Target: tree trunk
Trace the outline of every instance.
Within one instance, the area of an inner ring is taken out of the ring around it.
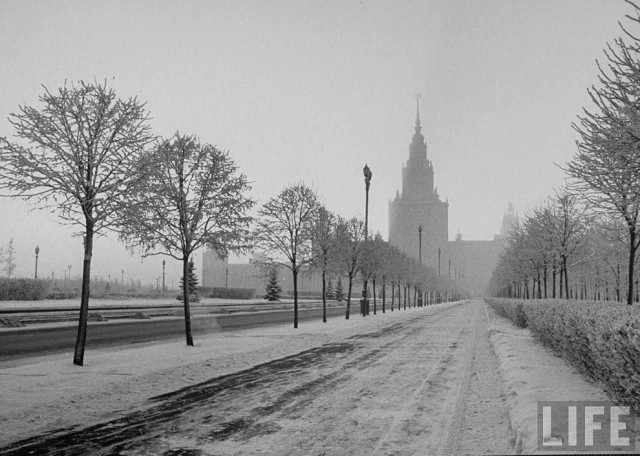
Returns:
[[[563,275],[562,265],[560,271],[559,276],[560,280],[559,281],[559,299],[563,299],[563,281],[564,273]]]
[[[374,278],[372,281],[372,286],[374,305],[374,315],[376,315],[376,282]]]
[[[407,286],[406,284],[403,286],[404,290],[404,299],[403,310],[406,310],[407,306]]]
[[[323,323],[327,323],[326,314],[326,272],[323,268],[322,275],[322,290],[323,310]]]
[[[84,246],[83,272],[80,311],[78,329],[73,364],[83,366],[84,353],[86,342],[89,296],[90,298],[90,274],[93,244],[94,228],[93,221],[85,219],[86,227],[85,231]]]
[[[616,302],[621,302],[621,298],[620,271],[620,265],[618,261],[617,266],[616,285]]]
[[[349,275],[349,284],[348,289],[347,304],[345,318],[347,321],[350,317],[350,306],[351,302],[352,282],[353,278],[352,275]]]
[[[563,265],[564,276],[565,290],[565,296],[568,300],[570,298],[569,289],[568,269],[567,266],[567,258],[568,257],[564,256],[562,257]]]
[[[296,266],[292,264],[293,268],[292,270],[293,274],[293,280],[294,302],[294,328],[298,328],[298,282],[297,284],[298,276],[298,271]]]
[[[382,313],[385,313],[386,301],[386,279],[383,275],[382,290]]]
[[[555,259],[554,261],[554,266],[552,272],[552,298],[555,299],[556,297],[556,277],[557,273],[555,265]]]
[[[189,256],[187,255],[183,255],[183,298],[184,310],[185,326],[186,342],[189,347],[194,345],[193,341],[190,317],[190,293],[188,279],[189,281],[189,268],[188,270]]]
[[[628,267],[628,286],[627,301],[627,305],[632,305],[633,301],[633,286],[635,259],[637,246],[636,245],[636,238],[637,234],[634,226],[629,226],[629,241],[630,245]]]
[[[392,284],[392,293],[391,310],[393,313],[394,309],[395,293],[395,284],[392,280],[391,286]]]

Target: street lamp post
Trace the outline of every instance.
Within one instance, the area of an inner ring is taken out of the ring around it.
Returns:
[[[165,282],[165,275],[166,259],[163,259],[162,266],[163,270],[162,268],[162,290],[163,292],[166,291]]]
[[[449,257],[448,264],[448,278],[450,281],[451,277],[451,260]],[[450,288],[447,293],[447,302],[449,302],[451,293]],[[449,288],[449,285],[448,286]]]
[[[40,250],[38,244],[35,248],[35,273],[34,278],[37,279],[38,277],[38,259]]]
[[[422,227],[420,224],[418,229],[419,235],[419,264],[422,265],[422,246],[421,248],[422,242]]]
[[[419,265],[422,266],[422,225],[420,224],[418,228],[419,238]],[[422,290],[420,290],[420,294],[419,296],[418,303],[419,307],[422,307]]]
[[[369,194],[370,182],[372,177],[372,173],[370,169],[366,163],[364,169],[363,167],[363,172],[365,180],[366,197],[365,204],[365,243],[368,239],[368,212]],[[365,316],[369,314],[369,303],[367,299],[367,277],[363,272],[363,286],[361,306],[362,315]]]
[[[437,297],[436,302],[439,303],[440,301],[439,281],[440,280],[441,270],[440,265],[441,267],[441,249],[439,246],[438,251],[438,272],[437,285],[438,283]]]

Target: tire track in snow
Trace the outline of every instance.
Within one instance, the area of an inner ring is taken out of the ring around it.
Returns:
[[[433,381],[434,377],[441,371],[447,360],[451,359],[453,352],[445,352],[439,357],[423,380],[414,390],[410,398],[405,402],[403,407],[400,411],[396,413],[392,423],[385,434],[381,437],[371,453],[371,456],[378,454],[384,444],[388,443],[392,434],[399,432],[399,427],[402,422],[410,417],[409,409],[415,404],[417,398],[423,391],[426,384]],[[465,329],[460,329],[454,338],[456,345],[461,339]]]
[[[425,320],[425,314],[398,323],[392,324],[373,332],[351,336],[342,342],[329,343],[282,358],[264,363],[236,373],[214,378],[205,382],[152,398],[149,407],[115,420],[82,429],[62,429],[14,443],[1,449],[0,453],[9,455],[36,454],[46,455],[99,454],[116,454],[122,451],[133,454],[139,449],[142,454],[147,454],[146,448],[160,435],[179,431],[176,424],[185,415],[190,415],[194,409],[217,407],[231,395],[270,387],[278,383],[285,384],[285,389],[268,405],[250,409],[246,418],[239,416],[211,424],[209,434],[214,441],[226,440],[234,436],[255,436],[256,419],[250,415],[257,413],[263,417],[286,410],[299,409],[314,400],[314,395],[325,388],[349,381],[351,370],[365,370],[393,347],[411,338],[423,329],[411,323]],[[365,352],[354,359],[347,360],[340,370],[300,383],[294,380],[303,375],[305,369],[316,368],[323,364],[334,363],[337,356],[350,356],[355,350],[365,347]],[[427,320],[433,325],[447,316],[447,309],[438,309],[437,313],[429,315]],[[379,341],[376,346],[364,347],[366,341]],[[267,426],[263,430],[268,434],[274,429]],[[204,421],[212,418],[204,413]]]
[[[474,326],[469,349],[465,356],[465,359],[462,371],[458,381],[456,394],[457,398],[455,406],[448,426],[447,435],[442,448],[439,454],[446,456],[450,456],[455,454],[456,442],[464,432],[461,428],[465,409],[466,395],[468,391],[471,377],[471,370],[474,358],[477,351],[479,336],[479,325],[482,324],[482,319],[480,306],[476,304],[476,318],[474,318]]]

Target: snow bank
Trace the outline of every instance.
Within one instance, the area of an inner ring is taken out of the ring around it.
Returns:
[[[497,315],[493,309],[485,303],[485,309],[490,322],[489,329],[490,338],[495,352],[498,357],[502,377],[505,383],[505,392],[510,412],[512,428],[515,434],[516,452],[526,454],[537,453],[537,401],[608,401],[606,394],[598,387],[583,377],[579,372],[551,353],[533,339],[528,329],[517,328],[508,320]]]

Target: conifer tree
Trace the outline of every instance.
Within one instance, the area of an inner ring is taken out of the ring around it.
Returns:
[[[282,292],[282,288],[278,282],[278,268],[274,266],[269,268],[268,275],[268,279],[266,287],[266,293],[264,299],[271,301],[279,301]]]
[[[339,302],[341,302],[344,298],[343,284],[342,283],[341,277],[339,277],[336,285],[335,294],[335,299]]]
[[[197,302],[199,301],[199,296],[197,292],[198,281],[197,277],[195,273],[195,266],[193,260],[190,260],[188,264],[188,270],[187,287],[189,295],[192,301]],[[182,276],[180,279],[180,289],[184,290],[184,279]]]
[[[335,290],[334,290],[331,276],[330,275],[327,282],[326,295],[327,299],[335,299]]]

